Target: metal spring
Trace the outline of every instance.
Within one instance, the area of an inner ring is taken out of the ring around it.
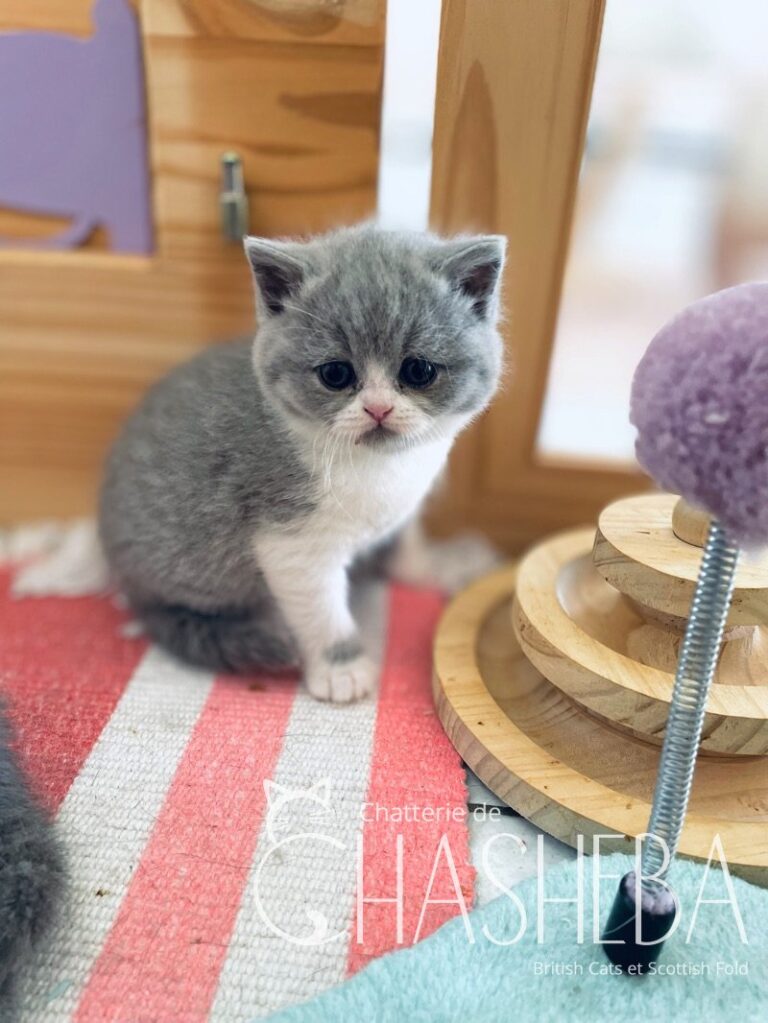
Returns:
[[[739,552],[719,523],[713,522],[710,527],[679,659],[660,760],[648,830],[649,837],[644,840],[641,862],[643,882],[647,887],[645,879],[651,876],[664,877],[676,852],[689,800],[698,749],[702,732],[708,694],[715,671],[732,594]],[[665,866],[665,852],[669,858]]]

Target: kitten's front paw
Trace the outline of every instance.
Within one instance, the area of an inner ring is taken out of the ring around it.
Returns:
[[[310,694],[317,699],[337,703],[350,703],[364,698],[372,694],[376,687],[378,673],[375,664],[367,657],[362,655],[344,663],[330,663],[324,662],[308,667],[305,676],[306,685]]]

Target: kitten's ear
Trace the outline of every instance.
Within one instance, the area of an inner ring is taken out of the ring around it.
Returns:
[[[472,300],[474,311],[482,318],[488,318],[494,309],[506,250],[506,237],[499,235],[487,235],[454,239],[439,244],[432,260],[433,269],[448,279],[454,288]]]
[[[254,276],[258,301],[266,313],[277,315],[284,310],[286,301],[300,289],[307,269],[300,255],[304,247],[300,243],[282,242],[247,236],[244,240],[245,251]]]

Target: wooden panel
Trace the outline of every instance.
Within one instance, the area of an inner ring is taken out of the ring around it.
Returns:
[[[384,0],[333,6],[334,13],[350,11],[351,23],[325,17],[325,2],[295,3],[290,17],[276,18],[249,0],[142,0],[157,252],[150,260],[82,250],[70,253],[0,250],[0,522],[24,517],[79,514],[91,510],[104,453],[122,418],[153,379],[206,343],[253,330],[252,286],[240,245],[223,242],[218,229],[218,158],[223,151],[234,148],[243,156],[250,201],[251,232],[280,235],[312,232],[372,215],[375,208],[384,34]],[[59,6],[40,2],[30,23],[39,28],[64,29]],[[5,0],[4,20],[25,9],[27,0]]]
[[[254,229],[266,234],[322,229],[369,214],[375,204],[380,96],[381,51],[378,47],[352,48],[262,43],[252,40],[149,37],[148,50],[153,146],[156,170],[156,210],[161,226],[161,246],[188,246],[191,230],[218,241],[219,213],[215,198],[218,186],[220,154],[232,147],[242,156]]]
[[[311,43],[371,46],[371,28],[378,26],[383,30],[384,10],[379,0],[161,0],[152,4],[147,11],[147,31],[154,36],[160,35],[253,38],[272,41],[289,41],[294,44]]]
[[[449,485],[433,516],[433,524],[440,533],[469,524],[480,527],[510,551],[564,524],[593,521],[600,507],[617,494],[643,486],[637,472],[615,473],[598,466],[546,463],[536,455],[536,438],[546,382],[604,7],[603,0],[443,0],[434,142],[431,220],[440,231],[485,230],[506,234],[510,242],[504,294],[509,317],[505,327],[509,369],[505,384],[490,413],[457,445]]]

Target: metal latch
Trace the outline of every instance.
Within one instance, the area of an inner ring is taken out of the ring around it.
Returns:
[[[238,154],[233,152],[225,152],[221,158],[221,180],[220,203],[221,231],[225,240],[239,243],[248,232],[248,201],[244,186],[242,162]]]

